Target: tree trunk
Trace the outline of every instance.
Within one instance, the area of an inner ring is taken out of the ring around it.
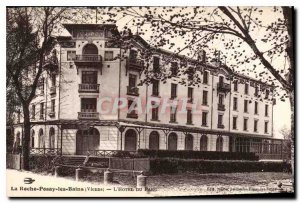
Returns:
[[[23,122],[24,126],[24,132],[22,144],[22,169],[27,171],[31,168],[29,168],[29,163],[30,145],[30,133],[31,127],[30,120],[29,105],[24,104],[23,106],[24,120]]]
[[[295,175],[294,170],[294,91],[293,89],[290,93],[290,97],[291,113],[291,165],[292,173],[293,179],[292,177],[293,184],[294,186],[294,173]]]

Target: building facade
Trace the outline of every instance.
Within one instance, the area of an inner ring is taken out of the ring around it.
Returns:
[[[211,64],[206,63],[204,51],[198,60],[189,59],[183,69],[194,67],[191,76],[187,75],[171,77],[163,81],[156,79],[152,79],[150,84],[146,83],[139,85],[145,77],[143,71],[146,65],[139,55],[139,51],[148,47],[145,42],[138,36],[133,39],[131,49],[126,51],[117,46],[111,46],[109,42],[116,25],[74,24],[66,24],[65,27],[71,36],[57,38],[59,42],[54,51],[59,63],[52,70],[44,73],[35,97],[31,104],[32,123],[31,138],[31,153],[47,152],[74,155],[84,155],[89,154],[96,155],[106,150],[121,150],[134,151],[140,149],[171,150],[226,151],[255,152],[260,153],[273,151],[277,153],[280,145],[273,144],[278,142],[273,138],[273,109],[274,101],[272,93],[273,87],[259,81],[233,72],[226,66],[218,62]],[[169,71],[170,75],[175,75],[179,71],[180,59],[172,58],[172,62],[166,63],[172,54],[163,50],[156,50],[149,64],[150,70],[155,71],[159,70]],[[15,143],[21,146],[22,138],[22,117],[15,126]],[[190,85],[182,83],[182,77],[187,77],[186,80],[198,78],[200,82]],[[122,60],[119,55],[126,55]],[[186,102],[180,102],[186,98]]]

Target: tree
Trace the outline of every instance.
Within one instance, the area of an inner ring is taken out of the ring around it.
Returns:
[[[293,17],[294,12],[292,7],[222,7],[118,7],[98,8],[98,12],[102,14],[100,21],[107,22],[118,23],[120,20],[125,22],[124,30],[135,28],[140,35],[150,34],[150,43],[153,48],[166,47],[174,51],[178,54],[184,51],[189,57],[196,58],[201,48],[207,50],[208,58],[211,61],[216,58],[215,54],[215,49],[221,47],[223,51],[223,55],[221,58],[233,71],[251,75],[264,82],[273,84],[275,87],[273,95],[278,97],[281,101],[290,100],[291,112],[291,149],[292,171],[294,172],[294,74]],[[288,62],[288,69],[283,61]],[[187,71],[182,71],[178,74],[187,73]],[[147,77],[152,76],[148,74]]]
[[[46,57],[50,55],[54,45],[54,38],[51,36],[55,28],[56,23],[61,19],[62,13],[67,9],[63,8],[59,8],[59,9],[46,7],[42,8],[37,7],[33,8],[7,8],[7,15],[7,66],[6,68],[7,72],[7,90],[13,90],[15,94],[8,97],[8,101],[17,96],[17,99],[23,112],[24,122],[23,121],[24,128],[23,151],[23,169],[28,170],[29,168],[29,153],[30,131],[31,124],[30,121],[29,107],[30,103],[34,97],[39,81],[40,77],[45,69],[47,63],[51,62],[54,57]]]

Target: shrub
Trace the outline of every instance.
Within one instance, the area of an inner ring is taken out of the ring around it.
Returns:
[[[148,157],[153,158],[164,158],[168,157],[171,158],[192,159],[214,160],[258,160],[258,156],[251,152],[252,153],[234,152],[226,152],[206,151],[194,151],[182,150],[178,151],[162,150],[155,150],[139,149],[138,152],[140,156]]]
[[[43,172],[52,173],[55,167],[54,162],[57,157],[58,156],[43,154],[41,155],[30,155],[29,159],[29,163],[30,169],[31,171],[39,173]]]
[[[270,162],[248,161],[229,161],[207,160],[180,159],[172,158],[155,158],[150,160],[150,167],[151,173],[155,174],[159,174],[163,173],[167,174],[171,174],[183,172],[211,173],[223,173],[244,172],[284,172],[291,166],[287,163],[283,162]]]

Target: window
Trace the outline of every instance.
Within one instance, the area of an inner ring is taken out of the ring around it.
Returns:
[[[267,88],[265,94],[265,99],[268,99],[269,97],[269,90]]]
[[[254,96],[258,96],[258,93],[259,89],[257,85],[255,87],[255,91]]]
[[[233,84],[234,82],[234,91],[237,92],[238,90],[238,80],[234,80]]]
[[[237,128],[237,117],[235,115],[233,118],[233,129],[236,130]]]
[[[49,133],[49,147],[50,149],[54,149],[55,147],[55,131],[53,127],[51,127]]]
[[[202,135],[200,139],[200,151],[207,151],[208,139],[206,135]]]
[[[208,71],[204,71],[203,74],[203,84],[208,84],[208,80],[209,72]]]
[[[152,120],[157,121],[158,121],[158,117],[159,107],[157,106],[158,107],[153,107],[152,110]]]
[[[248,118],[244,118],[243,129],[245,131],[249,130],[248,129]]]
[[[17,117],[17,123],[20,123],[21,119],[21,114],[20,110],[18,110]]]
[[[258,128],[257,130],[258,124],[258,120],[255,119],[254,122],[254,132],[257,132]]]
[[[223,138],[220,136],[219,135],[216,141],[216,151],[223,151]]]
[[[159,67],[160,59],[159,57],[153,57],[153,69],[155,72],[159,71]]]
[[[159,80],[153,80],[152,85],[153,83],[152,90],[152,95],[155,96],[159,96]]]
[[[218,128],[224,128],[223,123],[223,116],[224,115],[220,114],[218,116]]]
[[[259,102],[255,101],[255,108],[254,113],[257,114],[258,114],[258,103]]]
[[[76,59],[76,51],[67,51],[67,61],[72,61]]]
[[[178,73],[178,63],[176,62],[172,62],[171,65],[171,72],[172,76],[176,76]]]
[[[32,108],[32,119],[35,119],[36,110],[35,109],[35,105],[33,103]]]
[[[132,115],[136,115],[137,114],[136,109],[137,103],[136,102],[132,100],[128,100],[128,114]]]
[[[51,101],[51,112],[55,112],[55,99],[54,99],[52,100]]]
[[[54,73],[51,77],[52,88],[53,87],[57,86],[56,85],[56,76]]]
[[[189,87],[188,88],[188,102],[192,102],[193,100],[193,88]]]
[[[248,100],[244,100],[244,112],[247,113],[248,113]]]
[[[170,122],[176,122],[176,114],[177,108],[173,106],[170,108],[171,113],[170,111]]]
[[[177,84],[173,84],[172,82],[171,87],[171,99],[173,99],[177,97]]]
[[[129,74],[129,87],[136,87],[136,84],[137,76],[133,74]]]
[[[39,88],[41,92],[41,94],[44,94],[44,91],[45,79],[43,78],[42,77],[39,85]]]
[[[208,112],[202,112],[202,126],[207,126],[207,118]]]
[[[85,55],[98,55],[98,49],[96,45],[92,44],[88,44],[84,46],[83,49],[82,54]]]
[[[268,121],[265,121],[264,126],[264,132],[267,133],[268,133]]]
[[[130,50],[130,54],[129,57],[132,61],[133,60],[137,59],[138,53],[136,50]]]
[[[224,101],[224,95],[223,94],[219,94],[219,104],[222,105],[223,105]]]
[[[40,119],[43,119],[44,117],[44,103],[40,103]]]
[[[266,103],[265,108],[265,116],[268,116],[268,105]]]
[[[82,83],[85,84],[97,84],[97,71],[82,71]]]
[[[187,111],[187,124],[192,124],[192,111],[193,110],[189,109]]]
[[[207,105],[208,103],[207,104],[208,91],[205,91],[204,89],[203,94],[202,103],[203,105]]]
[[[113,61],[113,57],[114,59],[113,55],[113,51],[105,51],[104,56],[104,60],[107,61]]]
[[[97,99],[95,98],[82,98],[81,101],[81,112],[97,112]]]
[[[233,99],[233,110],[237,111],[238,107],[238,99],[239,98],[235,97]]]
[[[224,77],[223,76],[219,76],[219,82],[220,86],[222,86],[224,82]]]
[[[245,89],[244,93],[247,94],[249,94],[249,84],[247,83],[245,83]]]

